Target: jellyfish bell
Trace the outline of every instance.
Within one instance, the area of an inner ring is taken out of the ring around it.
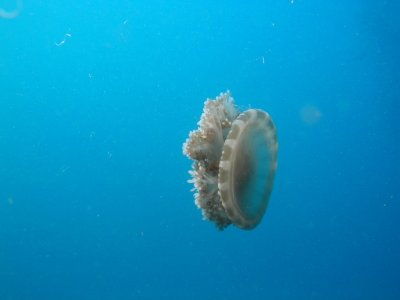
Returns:
[[[250,109],[241,114],[232,124],[232,128],[225,142],[219,166],[218,186],[222,203],[229,218],[236,225],[244,229],[253,229],[261,220],[267,207],[272,188],[273,182],[277,164],[277,146],[276,131],[273,123],[268,114],[260,110]]]
[[[183,147],[183,153],[193,160],[190,182],[194,184],[195,198],[196,205],[202,210],[204,218],[214,222],[218,228],[223,229],[231,224],[243,229],[252,229],[258,225],[266,210],[272,190],[277,163],[277,155],[278,147],[276,129],[272,120],[268,114],[261,110],[250,109],[240,114],[229,92],[220,94],[215,100],[207,100],[204,106],[203,113],[198,124],[200,128],[191,132]]]

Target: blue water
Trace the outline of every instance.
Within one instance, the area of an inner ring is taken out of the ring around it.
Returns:
[[[399,192],[400,30],[398,1],[320,1],[314,0],[214,1],[31,1],[25,0],[19,16],[0,21],[0,300],[95,299],[400,299],[400,196]],[[278,172],[268,211],[260,225],[252,231],[243,231],[232,226],[221,232],[211,222],[203,221],[187,182],[190,161],[182,155],[182,145],[189,131],[195,129],[205,100],[229,89],[240,108],[259,108],[270,112],[278,129],[280,147]],[[1,0],[0,7],[11,12],[16,7],[15,0]]]

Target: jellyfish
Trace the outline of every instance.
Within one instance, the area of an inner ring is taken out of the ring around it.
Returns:
[[[16,17],[20,14],[23,5],[22,0],[17,0],[16,2],[16,6],[15,10],[11,11],[7,11],[1,8],[0,9],[0,18],[11,19],[15,18]]]
[[[196,205],[201,209],[204,218],[213,222],[221,230],[232,224],[242,229],[249,230],[255,228],[260,222],[267,208],[272,190],[277,164],[277,157],[278,145],[276,128],[269,114],[259,109],[251,109],[241,112],[235,104],[231,95],[228,90],[226,93],[222,93],[214,100],[209,99],[205,101],[198,129],[190,132],[189,136],[183,146],[183,153],[193,161],[192,168],[189,172],[191,178],[188,182],[194,185],[193,191]]]

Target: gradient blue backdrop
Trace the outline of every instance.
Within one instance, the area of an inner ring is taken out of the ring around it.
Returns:
[[[26,1],[18,18],[0,20],[0,300],[149,299],[400,299],[399,112],[399,62],[400,26],[397,20],[400,7],[397,1],[320,1],[314,0],[204,1]],[[271,114],[278,128],[280,145],[279,166],[270,206],[262,223],[255,230],[248,232],[232,227],[220,233],[211,223],[203,221],[194,203],[188,182],[190,163],[182,154],[182,145],[189,131],[195,128],[205,99],[230,89],[238,106],[264,109]],[[0,7],[12,11],[15,1],[1,0]]]

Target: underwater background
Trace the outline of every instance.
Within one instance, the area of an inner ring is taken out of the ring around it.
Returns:
[[[0,125],[0,300],[95,299],[400,299],[400,247],[399,160],[400,40],[399,1],[350,1],[284,0],[244,1],[133,1],[24,1],[0,0]],[[269,207],[261,223],[254,230],[244,231],[232,226],[220,232],[211,222],[202,221],[201,211],[196,208],[188,179],[191,162],[181,152],[189,131],[195,129],[205,100],[228,90],[240,108],[254,107],[268,111],[276,124],[279,140],[278,170]]]

